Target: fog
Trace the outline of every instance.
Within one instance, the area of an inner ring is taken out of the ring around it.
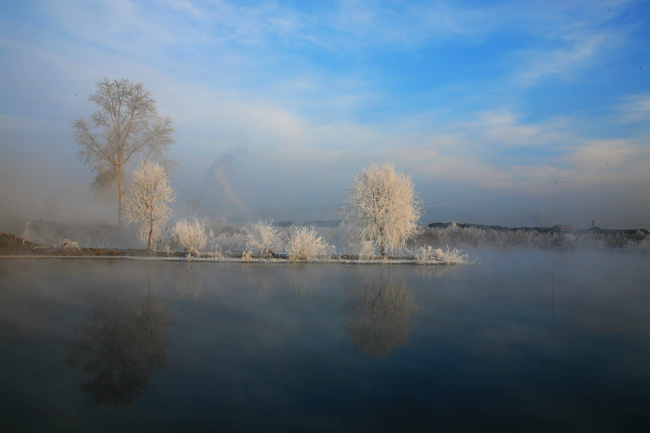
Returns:
[[[76,158],[79,149],[72,138],[72,121],[89,117],[96,108],[88,99],[103,76],[140,82],[154,96],[159,113],[173,119],[175,142],[164,156],[179,163],[172,173],[176,218],[196,216],[236,224],[262,219],[301,222],[320,219],[339,219],[347,188],[357,170],[374,162],[392,161],[398,169],[411,174],[424,206],[422,225],[441,220],[517,227],[523,221],[535,221],[535,225],[569,224],[574,227],[633,228],[650,227],[650,193],[648,132],[647,27],[624,19],[643,20],[642,3],[634,1],[612,7],[578,2],[569,6],[532,4],[523,6],[419,4],[395,10],[391,3],[335,3],[317,6],[227,2],[210,5],[197,2],[88,4],[32,0],[0,5],[0,64],[3,74],[0,91],[0,230],[14,232],[29,221],[43,220],[70,224],[117,223],[111,196],[90,190],[95,173]]]
[[[173,172],[172,186],[178,191],[173,213],[176,218],[206,218],[212,225],[224,220],[235,227],[256,220],[290,221],[300,224],[309,221],[342,219],[341,209],[347,189],[357,167],[332,173],[327,169],[300,170],[297,174],[269,166],[259,167],[260,162],[245,148],[235,148],[217,156],[207,164],[189,167],[178,157],[179,165]],[[40,220],[68,224],[116,224],[117,200],[110,191],[96,191],[90,187],[93,177],[89,169],[81,166],[72,153],[65,156],[70,161],[61,161],[61,154],[42,161],[39,156],[16,158],[1,158],[0,163],[0,231],[20,234],[27,222]],[[515,227],[528,226],[549,227],[553,225],[553,197],[551,189],[547,197],[523,197],[514,192],[490,197],[488,192],[456,191],[444,191],[445,186],[416,183],[416,189],[424,203],[424,214],[420,224],[454,221]],[[601,228],[650,228],[647,219],[649,201],[640,199],[630,203],[616,191],[590,202],[589,198],[567,188],[558,192],[555,205],[557,224],[569,224],[576,228],[589,228],[592,220]]]

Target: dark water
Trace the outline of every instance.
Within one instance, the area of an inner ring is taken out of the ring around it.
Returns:
[[[421,267],[410,265],[311,265],[154,262],[94,260],[0,260],[0,430],[6,432],[157,431],[281,432],[412,431],[552,431],[591,432],[644,431],[650,421],[650,256],[617,252],[578,253],[514,250],[480,253],[483,263],[469,267]]]

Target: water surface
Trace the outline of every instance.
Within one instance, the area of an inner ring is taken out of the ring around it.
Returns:
[[[467,267],[422,267],[411,265],[259,264],[105,260],[0,259],[0,415],[4,431],[271,431],[577,431],[606,432],[648,425],[650,415],[650,257],[613,250],[585,253],[553,251],[480,251],[481,264]]]

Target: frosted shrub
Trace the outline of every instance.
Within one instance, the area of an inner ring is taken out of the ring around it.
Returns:
[[[435,249],[430,246],[419,248],[416,253],[416,263],[421,264],[462,264],[471,263],[468,257],[468,254],[463,254],[461,250],[456,249],[450,250],[448,246],[446,252],[439,248]]]
[[[361,241],[358,248],[359,252],[358,254],[360,260],[372,260],[376,258],[375,253],[375,244],[371,241]]]
[[[245,249],[245,238],[244,234],[240,233],[222,233],[215,236],[213,241],[216,249],[218,247],[220,250],[226,253],[238,252],[242,253]]]
[[[248,253],[257,253],[264,258],[268,258],[272,256],[274,251],[282,248],[282,241],[278,229],[268,222],[258,221],[257,223],[251,224],[244,228],[245,234],[245,243]]]
[[[306,227],[294,227],[288,242],[287,250],[288,256],[290,261],[310,261],[325,253],[329,247],[322,237],[318,237],[316,232],[313,228],[309,229]]]
[[[177,221],[174,232],[177,240],[188,254],[188,257],[193,254],[198,257],[203,249],[204,251],[207,241],[207,236],[204,223],[196,219],[191,223],[185,220],[181,220]]]
[[[81,251],[81,249],[78,244],[78,243],[73,241],[69,239],[63,239],[62,243],[60,248],[66,250],[74,250]]]

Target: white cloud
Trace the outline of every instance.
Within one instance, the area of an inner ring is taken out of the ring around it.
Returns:
[[[625,123],[647,122],[650,121],[650,93],[643,93],[645,94],[640,94],[628,96],[623,103],[617,107],[620,115],[620,122]]]
[[[524,85],[534,85],[541,79],[548,76],[558,76],[562,78],[572,78],[573,74],[580,69],[591,65],[598,60],[597,54],[601,54],[606,49],[612,48],[619,44],[611,35],[599,34],[567,37],[561,42],[566,47],[550,50],[546,49],[534,51],[528,51],[520,55],[521,66],[516,75],[517,80]]]
[[[606,183],[624,180],[639,180],[649,177],[647,169],[650,165],[650,148],[642,146],[634,140],[628,139],[602,139],[600,140],[587,140],[583,145],[578,147],[570,154],[566,156],[566,161],[571,164],[576,173],[576,177],[583,179],[588,182]],[[644,164],[645,168],[639,172],[640,164]]]

